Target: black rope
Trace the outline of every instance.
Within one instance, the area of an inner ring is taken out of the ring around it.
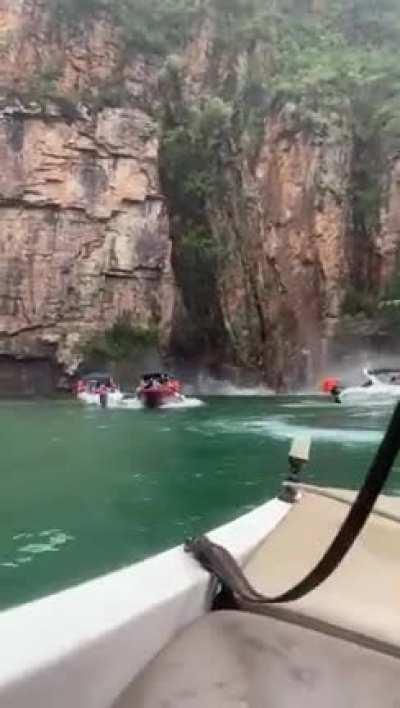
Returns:
[[[365,524],[389,476],[393,464],[400,448],[400,402],[396,407],[386,432],[363,484],[347,516],[333,541],[317,565],[293,588],[276,597],[267,597],[259,593],[249,584],[240,567],[226,549],[211,542],[205,536],[186,542],[185,550],[192,553],[205,569],[212,573],[232,592],[239,602],[255,605],[271,604],[295,601],[311,592],[327,579],[339,565],[354,543]]]

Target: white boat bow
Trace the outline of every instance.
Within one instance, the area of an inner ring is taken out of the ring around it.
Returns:
[[[91,405],[101,405],[100,397],[100,393],[93,393],[84,391],[77,394],[77,398],[82,402]],[[111,392],[107,392],[107,405],[111,407],[118,404],[122,402],[124,398],[124,394],[118,389]]]
[[[400,399],[400,369],[370,369],[366,368],[362,371],[366,381],[362,385],[349,387],[342,390],[339,395],[340,402],[346,404],[354,405],[366,403],[374,401],[380,403],[391,402]]]
[[[127,568],[34,602],[0,613],[0,635],[2,639],[2,652],[0,666],[0,708],[110,708],[117,697],[154,656],[183,629],[206,613],[209,577],[180,546]],[[291,505],[279,500],[273,500],[209,534],[211,539],[226,546],[241,564],[246,560],[265,537],[288,513]]]

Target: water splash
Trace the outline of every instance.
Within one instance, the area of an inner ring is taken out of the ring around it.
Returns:
[[[141,401],[135,397],[127,398],[117,402],[113,402],[113,404],[108,406],[110,408],[124,409],[131,410],[143,410],[143,405]]]
[[[296,402],[286,403],[282,403],[282,408],[295,409],[315,409],[319,408],[323,409],[332,408],[336,408],[337,404],[336,405],[332,399],[321,400],[316,395],[315,398],[311,400],[310,399],[302,401]]]
[[[181,400],[168,402],[159,407],[163,410],[168,409],[175,409],[196,408],[205,405],[204,402],[197,398],[184,396]],[[125,399],[115,403],[109,407],[121,409],[119,410],[136,410],[141,411],[145,409],[145,407],[141,401],[135,397],[131,399]]]
[[[243,386],[237,385],[228,380],[216,379],[209,375],[202,373],[197,378],[196,383],[192,385],[193,391],[201,395],[214,396],[242,396],[246,397],[257,396],[270,396],[275,395],[275,392],[271,389],[264,385],[260,384],[252,386]]]
[[[206,405],[203,401],[197,398],[191,397],[183,397],[183,399],[178,401],[172,401],[162,405],[161,407],[163,410],[168,409],[178,409],[195,408],[200,407]]]

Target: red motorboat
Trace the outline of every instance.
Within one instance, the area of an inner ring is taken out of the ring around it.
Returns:
[[[181,384],[177,379],[167,374],[151,373],[149,374],[144,374],[137,390],[137,395],[144,405],[150,408],[155,408],[167,403],[182,400],[181,388]]]

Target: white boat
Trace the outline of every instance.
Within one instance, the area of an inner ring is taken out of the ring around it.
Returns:
[[[400,500],[385,498],[374,509],[363,532],[334,573],[325,582],[303,598],[289,603],[271,604],[267,615],[228,609],[210,612],[216,588],[208,573],[180,547],[98,579],[0,614],[1,657],[0,668],[0,708],[210,708],[387,708],[397,708],[400,694]],[[260,593],[278,594],[301,579],[325,552],[351,506],[354,492],[291,485],[287,486],[286,500],[275,499],[211,533],[208,538],[227,548]],[[296,445],[291,460],[295,477],[304,445]]]
[[[76,393],[77,399],[84,403],[91,405],[96,405],[106,407],[112,407],[121,403],[124,398],[124,395],[115,383],[112,378],[108,373],[99,372],[95,372],[84,376],[78,381],[76,388]]]
[[[362,404],[372,401],[385,403],[400,399],[400,369],[394,369],[382,368],[372,369],[366,368],[362,371],[365,378],[364,383],[358,386],[354,386],[343,389],[338,395],[339,402],[347,404]]]
[[[77,398],[84,403],[91,405],[101,406],[100,393],[94,392],[93,393],[84,391],[77,393]],[[107,392],[107,406],[111,407],[120,403],[124,398],[124,394],[117,388],[116,390]]]

